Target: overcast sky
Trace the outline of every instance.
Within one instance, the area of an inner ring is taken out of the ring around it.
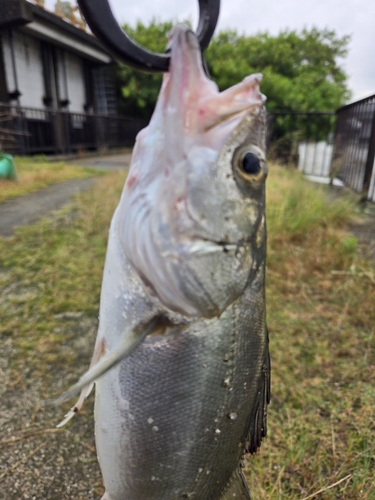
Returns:
[[[370,0],[221,0],[221,11],[217,30],[233,28],[242,33],[253,35],[259,32],[267,31],[275,35],[286,29],[299,30],[312,27],[325,28],[336,31],[339,36],[351,35],[351,41],[349,45],[349,53],[343,64],[346,71],[349,76],[349,86],[352,92],[352,101],[375,93],[375,2]],[[198,10],[198,0],[183,1],[177,0],[109,0],[115,15],[120,23],[126,22],[134,25],[139,18],[145,22],[149,21],[152,17],[156,17],[160,20],[183,20],[190,17],[196,25]],[[50,8],[55,4],[57,0],[46,0],[46,6]]]

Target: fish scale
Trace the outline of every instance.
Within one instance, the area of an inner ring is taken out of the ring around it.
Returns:
[[[246,428],[257,398],[259,383],[259,366],[254,365],[253,360],[262,358],[265,347],[265,335],[241,335],[244,328],[248,329],[250,316],[255,328],[264,323],[262,302],[258,303],[254,315],[251,301],[262,301],[262,290],[259,285],[263,274],[262,269],[258,280],[254,280],[253,286],[224,312],[220,319],[203,320],[187,325],[168,328],[163,335],[151,335],[128,357],[120,364],[120,368],[102,378],[97,384],[98,398],[95,421],[102,421],[100,397],[102,393],[111,393],[112,384],[120,386],[122,399],[127,401],[127,408],[121,412],[122,424],[130,437],[129,448],[135,450],[143,443],[144,452],[128,458],[124,452],[121,461],[111,461],[111,474],[125,478],[125,484],[114,498],[127,498],[165,500],[180,498],[217,499],[229,481],[243,453],[243,449],[248,438]],[[96,434],[100,458],[102,447],[109,448],[113,445],[97,426]],[[238,310],[243,311],[244,303],[249,306],[244,314],[238,315]],[[115,442],[119,438],[115,433],[111,433]],[[261,290],[256,295],[257,286]],[[216,465],[220,456],[220,466]]]

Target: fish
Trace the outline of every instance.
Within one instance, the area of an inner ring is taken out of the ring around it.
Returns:
[[[62,396],[60,402],[81,391],[81,396],[62,425],[80,409],[95,382],[95,429],[97,453],[105,487],[104,500],[168,500],[185,499],[208,500],[251,499],[250,492],[242,470],[244,454],[258,451],[267,430],[267,406],[270,400],[270,363],[265,302],[266,227],[265,212],[265,184],[267,169],[265,149],[266,122],[265,99],[259,88],[261,74],[251,75],[222,93],[206,74],[197,37],[186,25],[177,25],[169,36],[170,68],[165,74],[155,110],[148,126],[138,134],[127,179],[110,227],[100,302],[99,328],[90,368],[74,387]]]

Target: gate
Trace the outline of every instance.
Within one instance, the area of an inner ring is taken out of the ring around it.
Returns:
[[[364,195],[368,199],[375,202],[375,174],[374,170],[375,144],[375,94],[359,101],[352,103],[341,108],[337,112],[337,122],[334,143],[334,149],[332,167],[332,175],[337,177],[354,190]]]

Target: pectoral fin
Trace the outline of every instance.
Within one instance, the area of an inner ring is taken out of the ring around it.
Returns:
[[[74,417],[74,415],[80,411],[85,401],[88,397],[91,392],[94,385],[94,381],[88,385],[84,387],[81,391],[79,398],[77,402],[70,410],[65,416],[64,420],[59,423],[56,427],[59,428],[63,427],[64,425]],[[105,350],[104,340],[98,338],[95,346],[94,351],[90,365],[89,371],[97,364],[104,354]]]
[[[95,364],[80,378],[78,382],[71,387],[59,397],[51,401],[44,403],[47,405],[59,405],[67,401],[82,390],[86,388],[101,376],[131,353],[143,340],[148,335],[154,330],[159,318],[155,316],[141,332],[134,329],[124,333],[124,337],[115,350],[104,356]],[[63,423],[66,423],[66,418]],[[72,410],[74,414],[76,412]]]

